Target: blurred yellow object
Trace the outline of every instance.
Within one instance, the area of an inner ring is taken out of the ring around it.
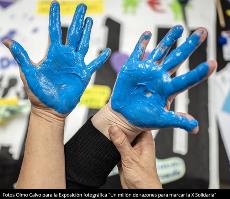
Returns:
[[[17,106],[18,104],[18,98],[14,97],[16,98],[0,98],[0,106],[13,106],[11,105]]]
[[[87,107],[88,108],[95,109],[99,109],[103,107],[107,102],[110,96],[111,92],[111,91],[110,87],[102,85],[92,85],[94,86],[87,87],[87,88],[83,94],[80,101],[80,105],[83,105]]]
[[[19,115],[25,115],[27,116],[29,114],[31,105],[30,104],[29,100],[21,100],[18,98],[0,98],[0,127],[4,125],[7,125],[9,121],[10,121],[15,118]]]
[[[228,17],[230,16],[230,9],[227,9],[225,12]]]
[[[104,0],[74,0],[76,1],[70,0],[60,0],[59,3],[60,3],[61,15],[64,16],[69,16],[74,14],[76,7],[78,4],[83,3],[87,5],[87,14],[102,14],[104,11]],[[43,15],[48,15],[49,13],[50,7],[52,0],[38,0],[37,3],[37,13]]]

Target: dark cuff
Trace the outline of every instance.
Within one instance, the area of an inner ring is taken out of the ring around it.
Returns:
[[[120,160],[120,155],[113,143],[99,131],[94,127],[92,123],[90,118],[79,130],[65,145],[65,160],[66,174],[67,188],[80,188],[79,185],[85,186],[88,188],[92,187],[96,188],[102,186],[105,182],[107,177],[111,171],[116,165]]]

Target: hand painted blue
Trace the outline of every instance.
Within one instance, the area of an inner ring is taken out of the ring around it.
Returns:
[[[199,125],[198,124],[197,120],[186,117],[169,110],[169,106],[174,96],[179,93],[198,83],[208,75],[209,71],[209,66],[207,62],[201,64],[193,70],[183,75],[173,78],[169,77],[172,73],[185,59],[189,57],[194,50],[200,45],[204,31],[202,28],[193,33],[183,44],[174,50],[165,58],[166,55],[171,47],[181,35],[183,31],[182,26],[174,26],[159,44],[145,60],[142,60],[143,54],[151,36],[151,32],[145,32],[140,38],[134,50],[126,64],[122,68],[118,76],[114,89],[111,101],[112,109],[120,113],[131,123],[136,126],[144,128],[152,128],[175,127],[182,128],[190,132]]]
[[[14,57],[20,66],[23,73],[27,81],[29,87],[33,93],[42,103],[60,113],[65,114],[71,112],[75,107],[79,101],[82,94],[87,86],[93,72],[99,68],[106,61],[110,54],[110,49],[106,49],[93,61],[89,65],[85,65],[84,58],[88,50],[91,31],[93,23],[92,19],[88,17],[84,20],[86,9],[86,5],[80,4],[77,8],[70,27],[68,31],[67,44],[65,45],[62,44],[62,37],[60,17],[60,7],[58,2],[54,1],[51,6],[50,13],[49,29],[50,35],[50,46],[46,57],[40,65],[36,66],[32,64],[26,52],[21,45],[14,41],[11,46],[11,51]]]

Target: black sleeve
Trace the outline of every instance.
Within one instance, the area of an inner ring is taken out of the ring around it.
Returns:
[[[120,155],[119,153],[111,141],[95,128],[92,123],[90,118],[79,130],[65,145],[65,158],[66,176],[67,188],[69,189],[94,188],[98,188],[104,184],[108,175],[120,160]]]

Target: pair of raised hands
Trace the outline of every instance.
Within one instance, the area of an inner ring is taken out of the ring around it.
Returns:
[[[168,127],[178,127],[194,133],[198,131],[198,122],[189,115],[184,113],[176,113],[170,110],[170,105],[177,94],[198,84],[209,76],[216,69],[216,61],[209,61],[201,64],[191,71],[184,75],[173,78],[170,77],[176,70],[207,37],[207,31],[203,28],[198,29],[180,46],[174,50],[168,55],[169,50],[182,34],[183,30],[182,26],[174,26],[151,53],[147,58],[144,59],[145,49],[151,37],[151,32],[144,32],[140,38],[134,50],[126,64],[123,66],[117,78],[111,99],[111,106],[114,111],[119,113],[132,125],[145,129],[152,129]],[[62,44],[62,35],[60,17],[60,7],[58,2],[54,1],[51,6],[49,26],[50,44],[47,56],[40,63],[36,64],[32,63],[27,53],[20,44],[15,41],[11,41],[7,40],[3,42],[10,50],[20,67],[20,74],[29,98],[33,107],[39,109],[47,111],[61,117],[65,117],[75,108],[79,101],[81,96],[89,82],[92,74],[105,63],[110,54],[110,50],[106,49],[94,60],[87,65],[84,60],[86,54],[88,50],[91,31],[93,20],[89,17],[85,18],[86,6],[82,4],[78,6],[68,31],[67,40],[65,45]]]

